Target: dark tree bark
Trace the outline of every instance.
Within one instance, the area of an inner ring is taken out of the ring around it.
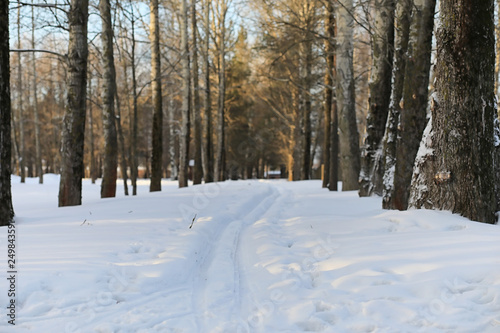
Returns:
[[[214,170],[214,182],[223,181],[226,179],[226,172],[224,164],[225,158],[225,106],[226,84],[226,63],[225,59],[226,51],[225,47],[226,41],[226,24],[227,6],[226,1],[222,1],[220,12],[219,21],[220,36],[219,43],[219,91],[218,100],[217,123],[217,137],[216,154]]]
[[[337,7],[337,26],[338,24],[336,59],[336,65],[337,71],[336,76],[337,80],[336,85],[336,98],[339,111],[338,120],[340,165],[342,178],[342,190],[345,191],[359,190],[360,159],[359,138],[356,117],[355,92],[355,84],[353,64],[353,38],[354,20],[352,15],[354,8],[352,0],[347,0]]]
[[[408,200],[412,174],[415,159],[425,125],[428,101],[428,92],[433,30],[434,24],[435,0],[415,0],[410,31],[410,38],[408,48],[408,57],[406,65],[402,107],[401,111],[397,143],[395,172],[394,179],[393,209],[406,210],[408,206]]]
[[[131,57],[130,61],[131,63],[132,85],[132,90],[133,106],[131,119],[130,140],[130,160],[132,191],[132,195],[137,195],[138,160],[137,142],[138,140],[138,105],[137,82],[136,74],[135,53],[136,42],[135,37],[135,17],[132,5],[131,22],[131,49],[130,53]]]
[[[204,147],[202,156],[204,165],[203,170],[205,183],[213,182],[214,178],[213,144],[212,139],[212,108],[210,80],[210,60],[209,56],[210,40],[210,0],[206,0],[205,3],[205,41],[203,55],[204,53],[204,85],[205,97],[203,125]]]
[[[334,9],[332,1],[327,1],[325,12],[326,16],[326,25],[327,39],[325,39],[325,47],[327,68],[324,79],[325,85],[325,94],[324,111],[325,117],[324,132],[324,144],[323,155],[324,167],[322,187],[327,188],[329,187],[330,179],[330,170],[331,166],[330,162],[331,148],[331,138],[332,116],[333,94],[334,59],[335,17]]]
[[[392,80],[393,84],[388,117],[383,142],[384,167],[383,194],[383,202],[382,204],[384,209],[393,209],[393,200],[394,178],[396,159],[396,150],[399,119],[401,110],[400,103],[403,96],[406,62],[406,55],[409,39],[411,15],[413,8],[413,0],[402,0],[397,2],[395,13],[395,42],[394,65],[392,76]]]
[[[493,122],[495,118],[494,77],[495,49],[494,26],[494,0],[477,1],[467,0],[440,1],[440,12],[441,24],[437,32],[436,82],[435,91],[431,98],[431,119],[425,131],[415,165],[410,197],[410,207],[449,210],[476,221],[495,223],[495,217],[494,164],[493,158],[494,140]]]
[[[194,166],[193,171],[193,184],[201,184],[203,176],[202,153],[202,136],[201,113],[199,86],[199,67],[198,62],[197,21],[196,0],[191,0],[191,12],[192,40],[192,74],[192,107],[193,113],[192,117],[193,121]]]
[[[13,222],[14,214],[12,203],[11,184],[11,108],[10,85],[9,41],[9,1],[5,0],[0,0],[0,226],[6,226]]]
[[[181,111],[182,115],[180,141],[179,171],[178,182],[180,188],[188,186],[189,149],[190,137],[190,126],[191,100],[190,81],[191,83],[190,70],[189,48],[188,37],[188,15],[187,0],[182,0],[181,16],[182,18],[181,25],[182,23],[181,29],[182,75],[183,80],[182,95],[182,107]]]
[[[311,95],[312,83],[312,64],[313,60],[312,53],[312,34],[307,26],[307,39],[302,46],[302,55],[304,58],[304,63],[301,70],[302,72],[302,78],[304,85],[304,90],[302,91],[303,107],[302,119],[304,137],[302,142],[303,146],[302,147],[303,153],[302,157],[301,180],[307,180],[311,178],[311,157],[312,135],[311,121],[312,105]]]
[[[35,52],[33,52],[32,55],[33,82],[33,111],[34,115],[35,145],[35,159],[36,173],[39,178],[39,184],[43,184],[43,178],[42,159],[41,154],[40,131],[40,125],[39,116],[38,101],[37,72],[36,59]],[[36,49],[35,40],[35,28],[34,6],[31,7],[32,21],[32,50]],[[32,4],[35,2],[32,0]]]
[[[68,206],[81,205],[82,181],[84,174],[83,160],[84,156],[84,141],[86,110],[86,92],[88,47],[87,40],[88,0],[72,0],[70,6],[68,17],[69,29],[68,63],[67,70],[67,93],[66,110],[62,125],[61,174],[59,192],[59,206]]]
[[[384,134],[390,100],[393,57],[394,45],[394,12],[395,0],[378,0],[375,9],[375,29],[372,40],[372,51],[373,59],[371,75],[369,86],[370,93],[369,102],[369,107],[367,121],[367,131],[364,144],[362,148],[361,169],[359,180],[359,195],[362,197],[374,194],[382,195],[383,167],[381,156],[381,142]]]
[[[113,34],[111,18],[110,4],[109,0],[100,0],[99,5],[99,9],[102,22],[102,31],[101,35],[102,45],[103,76],[102,95],[102,106],[103,128],[104,147],[103,174],[101,186],[101,198],[115,197],[116,193],[117,168],[118,158],[118,149],[115,110],[115,102],[116,75],[114,63],[113,46]]]
[[[161,191],[162,167],[163,137],[162,133],[163,129],[163,122],[162,99],[160,49],[160,41],[159,18],[158,13],[159,9],[158,0],[150,0],[150,36],[151,42],[152,82],[151,86],[152,90],[153,110],[153,119],[152,140],[151,144],[152,148],[151,167],[151,175],[150,192]]]

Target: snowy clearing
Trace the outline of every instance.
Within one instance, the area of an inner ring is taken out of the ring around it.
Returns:
[[[176,182],[163,181],[163,192],[148,193],[148,181],[141,182],[138,197],[124,197],[121,180],[117,186],[118,198],[99,200],[100,186],[84,181],[83,206],[57,209],[58,176],[45,175],[45,185],[37,185],[37,179],[28,179],[27,184],[19,184],[19,178],[13,177],[13,195],[16,218],[17,281],[16,288],[16,327],[8,324],[8,280],[1,278],[0,291],[3,311],[0,332],[128,333],[158,332],[500,332],[500,227],[472,222],[447,212],[427,211],[394,212],[381,210],[380,198],[358,198],[357,192],[335,193],[322,189],[319,181],[296,182],[274,181],[242,181],[203,185],[178,190]],[[2,228],[3,273],[7,277],[7,228]]]

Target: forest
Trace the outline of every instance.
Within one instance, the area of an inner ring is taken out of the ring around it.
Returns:
[[[0,225],[8,225],[14,217],[10,189],[10,174],[18,175],[22,184],[27,177],[37,177],[42,184],[45,174],[60,174],[58,206],[81,205],[83,178],[101,179],[101,198],[115,197],[118,190],[136,196],[138,179],[150,179],[150,192],[161,191],[162,178],[177,180],[179,187],[229,180],[264,178],[274,172],[291,181],[321,179],[324,189],[348,191],[358,191],[360,197],[377,195],[385,209],[427,208],[452,211],[475,221],[494,223],[499,199],[499,134],[496,101],[500,63],[500,42],[495,1],[377,0],[184,0],[118,1],[102,0],[0,1],[0,105],[1,109],[0,140]]]

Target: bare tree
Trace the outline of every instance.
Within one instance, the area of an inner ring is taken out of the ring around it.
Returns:
[[[0,3],[0,226],[6,226],[13,222],[14,212],[12,204],[11,183],[11,108],[10,85],[9,43],[9,1],[5,0],[1,0]]]
[[[191,0],[191,9],[192,45],[192,101],[193,136],[194,156],[193,179],[193,184],[200,184],[203,176],[202,153],[202,127],[200,98],[199,87],[199,67],[198,60],[197,21],[196,0]]]
[[[41,153],[40,134],[40,125],[38,103],[37,73],[36,59],[35,52],[33,52],[32,55],[33,82],[33,111],[34,115],[35,143],[35,156],[36,174],[38,175],[40,184],[43,184],[43,174]],[[36,45],[35,40],[35,23],[34,6],[31,7],[32,21],[32,49],[34,50]],[[32,4],[35,2],[32,0]]]
[[[228,4],[231,2],[227,0],[219,0],[217,8],[218,26],[218,32],[219,38],[218,42],[219,62],[219,86],[217,120],[217,134],[216,155],[214,169],[214,181],[222,181],[226,179],[225,160],[225,106],[226,84],[226,40],[227,36],[226,21],[228,9]]]
[[[59,192],[59,206],[66,206],[81,205],[82,183],[82,179],[84,175],[83,161],[84,153],[84,141],[86,106],[87,70],[88,47],[87,40],[88,5],[88,0],[71,0],[68,17],[69,29],[69,33],[67,83],[67,102],[66,110],[63,121],[62,136],[61,163],[62,165]]]
[[[102,47],[103,77],[102,93],[103,113],[104,146],[103,175],[101,187],[101,198],[115,197],[116,193],[117,168],[118,150],[115,110],[115,103],[116,75],[114,63],[113,46],[113,31],[111,19],[111,10],[109,0],[100,0],[99,5],[99,9],[102,22],[102,35],[101,33]]]
[[[205,93],[203,127],[204,147],[202,156],[204,167],[203,167],[205,183],[213,182],[214,178],[214,170],[212,132],[212,102],[211,97],[210,74],[210,57],[209,53],[210,47],[210,8],[211,0],[205,0],[204,17],[205,33],[204,48],[203,52],[204,60],[204,91]]]
[[[20,179],[21,183],[24,183],[26,175],[25,172],[25,165],[26,161],[25,150],[24,109],[22,93],[23,89],[22,70],[22,57],[21,53],[18,53],[17,63],[18,67],[17,72],[18,99],[18,105],[17,103],[18,111],[19,133],[19,157]],[[18,40],[17,45],[18,49],[22,49],[21,36],[21,10],[22,6],[18,0],[17,23],[17,34]]]
[[[150,192],[161,191],[163,142],[162,138],[163,124],[162,98],[161,75],[160,35],[159,22],[159,7],[158,0],[150,0],[150,28],[151,50],[151,57],[152,69],[151,73],[152,79],[151,90],[152,88],[153,112],[153,122],[152,139],[151,143],[152,147],[151,168],[151,175]]]
[[[182,108],[181,110],[182,116],[180,142],[179,170],[179,187],[188,187],[189,150],[190,136],[190,126],[191,100],[190,81],[191,83],[190,70],[189,45],[188,40],[188,11],[187,0],[182,0],[181,13],[181,28],[182,76],[183,81],[182,90]]]

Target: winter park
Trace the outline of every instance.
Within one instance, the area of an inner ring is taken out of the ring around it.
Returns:
[[[500,126],[498,105],[500,74],[500,1],[446,0],[149,0],[94,0],[0,1],[0,270],[1,332],[126,333],[375,332],[500,333]]]

